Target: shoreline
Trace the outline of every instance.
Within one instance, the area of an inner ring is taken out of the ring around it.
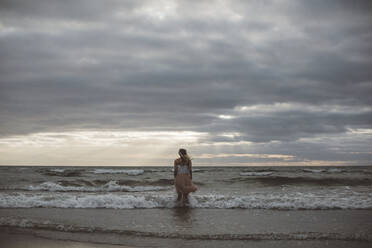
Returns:
[[[96,242],[88,242],[71,240],[67,239],[63,239],[53,238],[30,232],[24,230],[8,228],[4,228],[0,227],[0,246],[8,248],[23,248],[27,247],[42,248],[63,248],[67,247],[82,248],[119,248],[117,247],[126,248],[136,248],[133,246],[126,246],[122,245],[108,244]]]
[[[8,248],[99,248],[127,248],[150,247],[178,248],[185,247],[223,248],[231,247],[238,248],[248,247],[257,248],[293,248],[297,247],[310,248],[318,247],[351,248],[369,248],[372,242],[364,241],[336,240],[187,240],[159,238],[152,238],[128,239],[128,237],[117,234],[104,234],[74,233],[70,233],[55,231],[36,230],[20,228],[12,228],[0,227],[0,246]]]
[[[219,164],[214,165],[210,164],[211,165],[203,165],[199,163],[199,165],[193,165],[193,168],[206,167],[214,168],[217,167],[221,167],[228,168],[232,167],[239,168],[243,168],[258,167],[256,168],[265,167],[275,168],[288,167],[335,167],[333,168],[342,167],[371,167],[372,164],[350,165],[346,164],[332,165],[311,165],[313,164],[305,165],[289,165],[291,164],[283,165],[217,165]],[[137,168],[166,167],[173,168],[173,164],[167,165],[104,165],[106,166],[98,165],[1,165],[0,163],[0,167],[55,167],[78,168],[103,168],[101,169],[108,168]]]
[[[69,209],[47,208],[34,208],[32,209],[0,209],[0,217],[1,221],[0,233],[15,235],[4,237],[9,243],[4,247],[17,248],[22,246],[15,246],[26,240],[34,240],[29,235],[50,240],[45,242],[39,240],[42,244],[57,241],[55,248],[66,247],[58,241],[67,241],[78,242],[77,247],[97,247],[88,245],[92,244],[107,245],[121,245],[125,247],[144,247],[148,246],[163,247],[178,247],[179,244],[183,244],[187,247],[215,247],[219,248],[234,247],[244,247],[248,244],[252,247],[311,247],[370,247],[372,243],[372,210],[288,210],[198,209],[181,208],[177,209],[133,209],[129,210],[111,209]],[[39,247],[29,244],[30,248]],[[107,246],[96,246],[102,248]]]

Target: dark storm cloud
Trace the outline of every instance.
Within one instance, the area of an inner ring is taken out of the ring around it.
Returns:
[[[306,137],[323,134],[345,133],[350,128],[371,128],[371,111],[338,113],[316,112],[304,110],[271,113],[264,116],[239,116],[230,120],[219,119],[218,115],[230,114],[240,115],[234,111],[234,107],[283,102],[315,106],[327,104],[352,107],[356,109],[371,106],[372,85],[372,64],[371,5],[369,1],[335,1],[331,3],[322,1],[268,2],[228,1],[223,7],[209,1],[194,2],[178,1],[171,13],[167,14],[167,2],[147,8],[151,1],[1,1],[0,6],[0,115],[0,134],[4,136],[50,130],[69,130],[77,128],[93,128],[142,130],[189,130],[210,132],[210,141],[229,141],[246,140],[256,142],[268,142],[274,140],[290,142]],[[240,132],[240,136],[231,140],[218,134],[225,132]]]

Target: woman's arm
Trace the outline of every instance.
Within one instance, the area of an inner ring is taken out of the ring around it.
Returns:
[[[174,162],[174,179],[177,175],[178,171],[177,163],[176,165],[176,159]]]
[[[192,179],[192,163],[190,159],[189,162],[189,169],[190,175],[190,179]]]

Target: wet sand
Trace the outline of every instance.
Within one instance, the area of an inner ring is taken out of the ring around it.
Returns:
[[[81,242],[65,240],[60,240],[38,237],[34,235],[30,234],[23,234],[18,229],[18,233],[15,234],[16,230],[8,230],[0,228],[0,247],[5,248],[119,248],[117,247],[126,248],[132,248],[128,246],[102,244],[85,242]]]
[[[133,240],[128,240],[124,237],[116,235],[111,235],[76,233],[70,234],[66,236],[60,232],[56,232],[50,233],[41,231],[28,233],[29,230],[25,230],[10,228],[0,228],[0,247],[5,248],[119,248],[154,247],[168,247],[181,248],[185,247],[189,248],[193,247],[214,248],[241,248],[245,247],[256,248],[295,248],[300,247],[304,248],[331,247],[337,248],[341,247],[350,248],[367,248],[371,247],[371,242],[334,240],[257,240],[181,240],[167,239],[159,240],[152,238],[137,240],[138,244],[129,246],[120,244],[120,242],[133,242]],[[106,244],[101,242],[107,242],[107,239],[114,243],[118,241],[118,244]],[[70,241],[71,238],[81,241]],[[92,241],[82,241],[82,239],[90,240]]]
[[[30,240],[27,247],[58,247],[65,247],[61,240],[75,241],[79,243],[69,247],[106,247],[104,246],[92,246],[98,243],[105,245],[122,245],[134,247],[201,247],[246,247],[248,243],[250,247],[313,247],[372,247],[372,210],[312,210],[290,211],[243,209],[190,209],[186,208],[164,209],[135,209],[125,210],[103,209],[79,209],[33,208],[31,209],[0,209],[0,217],[2,221],[1,233],[15,233],[15,236],[7,236],[8,243],[6,247],[17,247],[25,240]],[[55,239],[55,246],[47,246],[48,242],[53,242]],[[38,237],[36,241],[34,246],[34,236]],[[8,219],[13,221],[3,222]]]

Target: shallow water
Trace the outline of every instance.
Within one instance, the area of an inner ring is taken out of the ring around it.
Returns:
[[[5,228],[21,228],[38,236],[43,235],[49,238],[54,238],[81,241],[93,240],[108,244],[117,244],[159,247],[182,247],[186,245],[192,247],[198,247],[206,245],[206,247],[235,247],[234,244],[243,247],[243,242],[262,241],[277,241],[267,247],[284,247],[290,241],[307,241],[325,241],[319,244],[321,248],[330,243],[341,245],[340,241],[347,242],[340,246],[330,246],[334,247],[353,247],[354,243],[363,244],[372,242],[372,210],[304,210],[300,211],[292,210],[229,209],[201,209],[189,208],[155,209],[87,209],[38,208],[17,209],[0,209],[0,227]],[[305,247],[312,247],[310,244]]]

